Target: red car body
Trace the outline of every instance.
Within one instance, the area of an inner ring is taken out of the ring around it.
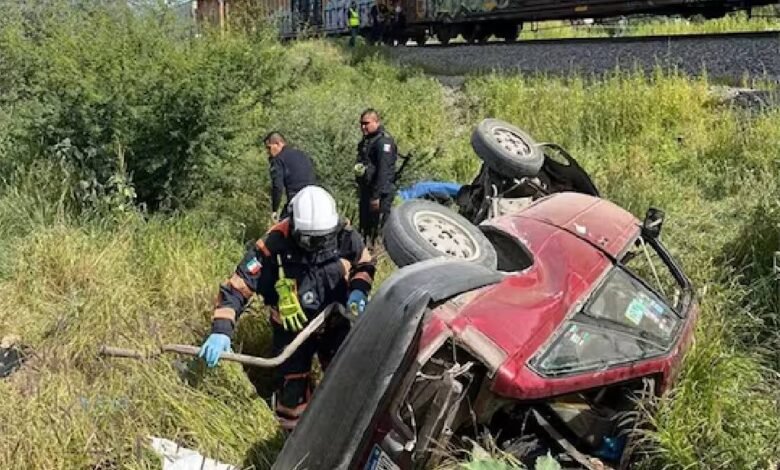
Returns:
[[[525,250],[529,263],[516,271],[506,272],[501,282],[460,294],[433,309],[425,321],[420,339],[414,371],[419,371],[447,342],[456,345],[478,359],[487,369],[487,382],[493,395],[499,399],[531,403],[641,378],[652,378],[656,394],[660,394],[669,388],[678,373],[684,352],[690,344],[698,310],[690,282],[657,239],[643,236],[642,223],[627,211],[606,200],[577,193],[558,193],[538,200],[517,214],[487,220],[479,226],[486,233],[498,233],[515,241],[517,250]],[[551,376],[543,374],[533,363],[534,356],[547,349],[560,336],[563,326],[579,312],[640,238],[652,245],[676,280],[683,297],[676,307],[679,321],[664,351],[645,358],[584,371]],[[399,426],[398,410],[386,409],[377,422],[359,468],[412,468],[394,458],[376,457],[388,433]]]
[[[658,239],[664,213],[652,209],[642,223],[625,210],[604,199],[578,193],[563,192],[545,196],[513,214],[489,219],[478,225],[485,237],[470,252],[496,249],[490,265],[445,257],[416,261],[394,273],[376,293],[367,311],[356,323],[295,431],[286,442],[274,468],[331,468],[404,470],[434,466],[442,453],[436,451],[454,440],[463,445],[486,430],[500,436],[502,447],[527,460],[553,450],[555,458],[571,458],[584,468],[594,469],[588,459],[600,458],[623,470],[631,464],[634,430],[640,425],[634,399],[662,393],[673,384],[699,314],[691,283]],[[420,206],[420,214],[438,211],[443,221],[464,225],[435,204]]]
[[[470,351],[482,355],[483,362],[494,367],[491,388],[496,394],[509,398],[529,400],[559,395],[589,387],[619,382],[635,376],[657,375],[662,392],[672,382],[679,368],[683,351],[691,340],[693,326],[698,315],[698,305],[692,305],[676,345],[665,355],[644,361],[587,374],[561,378],[544,378],[528,366],[529,359],[548,342],[553,334],[595,288],[640,233],[641,222],[623,209],[606,200],[575,193],[563,193],[541,200],[518,215],[501,217],[484,223],[517,238],[529,250],[534,262],[528,269],[507,275],[501,283],[464,294],[434,310],[423,332],[419,362],[423,362],[449,336]]]

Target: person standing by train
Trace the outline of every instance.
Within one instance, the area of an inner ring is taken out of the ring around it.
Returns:
[[[360,22],[359,12],[356,4],[353,0],[348,8],[347,17],[348,15],[347,22],[350,33],[350,37],[349,46],[355,48]]]

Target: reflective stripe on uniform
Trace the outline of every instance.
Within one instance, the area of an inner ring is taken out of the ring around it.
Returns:
[[[352,264],[346,259],[342,258],[338,261],[340,261],[341,265],[344,270],[344,277],[347,281],[352,268]]]
[[[226,307],[222,307],[214,310],[213,319],[226,319],[235,322],[236,316],[236,312],[231,308]]]
[[[272,256],[270,251],[263,240],[262,239],[258,239],[256,243],[257,248],[264,256],[268,257]]]
[[[253,292],[242,278],[237,274],[233,274],[229,281],[230,286],[239,292],[245,299],[249,299],[253,296]]]

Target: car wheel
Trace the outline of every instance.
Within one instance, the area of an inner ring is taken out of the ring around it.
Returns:
[[[454,211],[433,202],[422,200],[409,200],[393,209],[383,229],[384,243],[388,254],[394,263],[400,267],[421,261],[441,257],[449,257],[477,263],[491,269],[497,269],[497,255],[495,249],[485,235],[475,226]]]
[[[497,119],[484,119],[477,127],[472,134],[471,141],[472,147],[476,153],[489,167],[503,176],[511,178],[517,178],[525,176],[536,176],[544,162],[544,154],[532,137],[517,127]]]

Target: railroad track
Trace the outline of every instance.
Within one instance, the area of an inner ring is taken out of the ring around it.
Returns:
[[[639,35],[557,38],[541,38],[519,39],[514,42],[506,42],[502,40],[496,40],[479,43],[468,43],[461,40],[444,45],[434,40],[430,40],[424,46],[420,46],[410,40],[404,47],[436,47],[445,48],[469,46],[502,45],[510,46],[529,43],[534,44],[559,44],[563,43],[578,44],[588,44],[605,42],[614,43],[622,43],[661,42],[691,40],[701,41],[712,40],[726,40],[732,38],[751,39],[780,39],[780,30],[765,31],[729,32],[721,33],[703,33],[673,34],[638,36]]]
[[[549,39],[524,40],[513,43],[491,42],[480,44],[460,44],[395,47],[388,49],[390,56],[401,63],[419,66],[432,73],[444,75],[462,75],[482,71],[563,73],[600,73],[618,68],[641,68],[646,70],[658,67],[677,70],[692,75],[699,75],[706,72],[709,77],[731,81],[739,80],[746,76],[780,82],[780,31],[732,33]]]

